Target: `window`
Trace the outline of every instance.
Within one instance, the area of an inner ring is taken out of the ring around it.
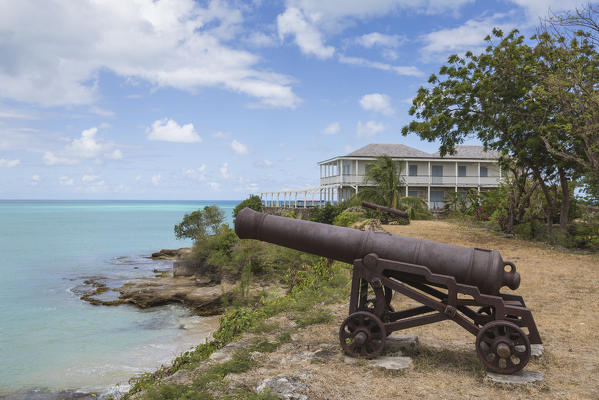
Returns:
[[[466,177],[466,171],[467,167],[465,166],[458,166],[458,177]]]
[[[417,176],[418,174],[418,170],[417,165],[409,165],[409,176]]]
[[[480,169],[480,177],[488,177],[488,168],[483,166],[481,166]]]
[[[350,164],[346,164],[344,163],[342,168],[343,172],[343,175],[349,175],[350,173],[351,166]]]
[[[409,190],[408,192],[408,196],[411,197],[417,197],[415,198],[419,197],[419,191],[413,191]]]

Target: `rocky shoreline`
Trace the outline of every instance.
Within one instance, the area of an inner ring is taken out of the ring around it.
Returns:
[[[234,287],[234,283],[224,281],[210,265],[196,261],[191,257],[192,249],[188,248],[166,249],[153,253],[150,258],[156,260],[173,260],[172,270],[154,270],[158,276],[134,279],[115,289],[108,288],[101,280],[91,279],[87,280],[83,283],[90,286],[94,289],[84,294],[79,298],[93,305],[114,306],[125,304],[131,304],[143,309],[158,306],[170,304],[180,304],[191,309],[195,313],[202,316],[213,315],[221,313],[223,300],[231,295]],[[103,299],[102,295],[110,291],[118,292],[118,299]]]

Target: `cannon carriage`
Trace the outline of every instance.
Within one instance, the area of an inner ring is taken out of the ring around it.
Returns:
[[[246,208],[236,215],[235,230],[239,237],[260,240],[353,264],[353,273],[348,316],[341,325],[339,332],[340,345],[347,355],[363,358],[375,358],[383,351],[386,337],[392,332],[451,319],[476,337],[475,345],[478,356],[488,370],[506,375],[522,370],[530,358],[532,344],[541,344],[541,339],[533,317],[520,295],[499,293],[502,287],[507,286],[513,290],[519,287],[520,277],[513,262],[503,261],[498,251],[457,246],[379,232],[365,231],[263,214]],[[417,301],[421,306],[399,311],[393,309],[391,301],[395,292]]]

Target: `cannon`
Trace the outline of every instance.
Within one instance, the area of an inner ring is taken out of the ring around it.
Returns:
[[[374,210],[378,210],[390,214],[395,217],[400,218],[405,218],[409,219],[409,216],[407,212],[393,208],[383,206],[379,205],[369,202],[364,201],[360,204],[364,207],[369,208]]]
[[[513,262],[503,260],[498,251],[476,248],[469,248],[381,232],[366,231],[265,214],[245,208],[236,216],[235,231],[241,239],[256,239],[348,263],[354,264],[349,305],[349,315],[341,325],[339,333],[340,343],[346,355],[363,358],[374,358],[381,354],[387,337],[391,332],[451,319],[476,337],[475,345],[478,356],[488,370],[499,373],[509,374],[522,370],[530,358],[532,344],[542,344],[541,339],[531,312],[526,306],[522,297],[514,294],[499,293],[504,285],[513,290],[519,287],[520,277]],[[395,292],[413,299],[422,306],[396,311],[390,303]]]

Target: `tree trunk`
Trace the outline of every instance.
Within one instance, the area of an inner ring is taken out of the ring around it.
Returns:
[[[531,168],[532,171],[539,184],[540,185],[546,200],[545,214],[546,222],[546,227],[547,235],[551,236],[553,224],[553,217],[554,203],[552,195],[543,178],[540,172],[537,168]]]
[[[562,194],[562,198],[560,214],[560,231],[566,232],[569,219],[570,198],[569,185],[567,177],[563,167],[558,167],[561,188]]]

